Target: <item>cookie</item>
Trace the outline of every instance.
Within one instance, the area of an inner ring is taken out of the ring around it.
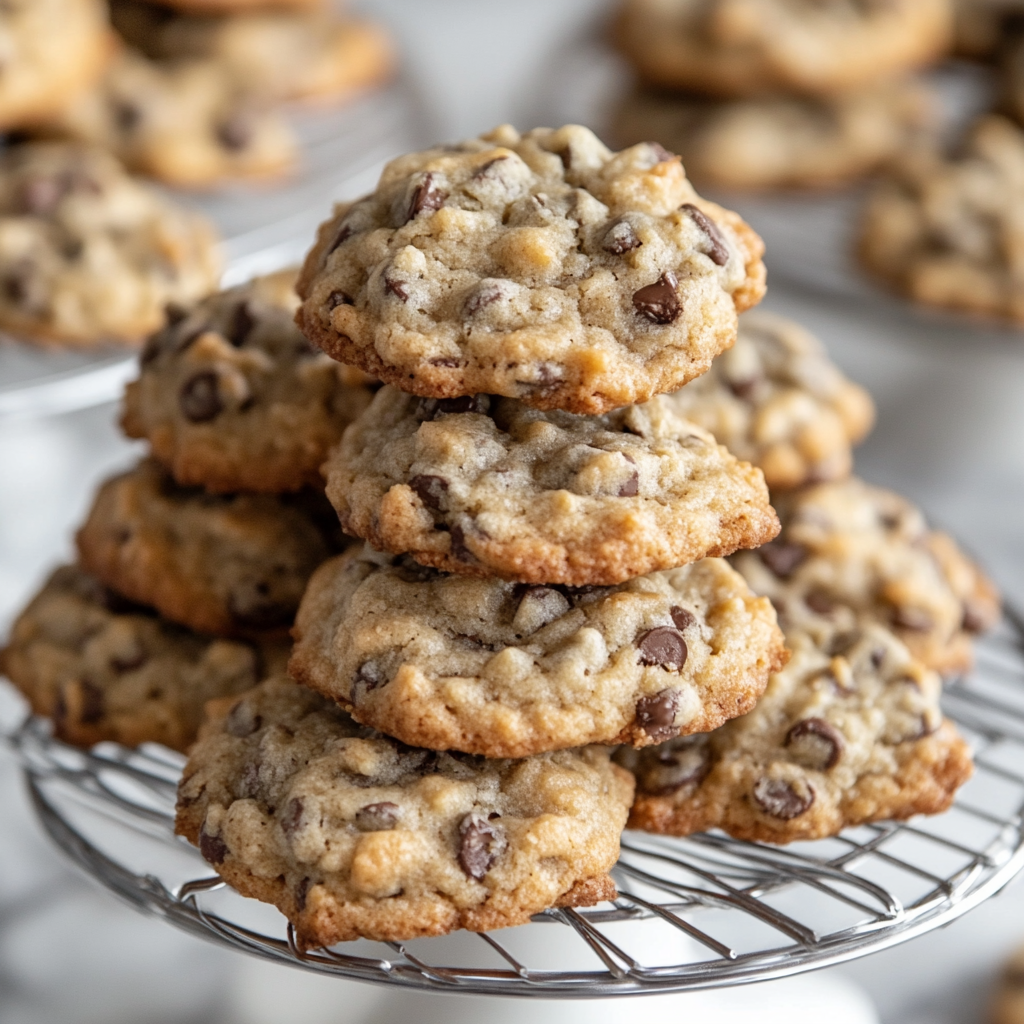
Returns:
[[[128,49],[119,53],[97,89],[81,93],[49,127],[53,131],[108,148],[131,169],[176,186],[205,188],[236,179],[275,179],[288,174],[297,166],[297,142],[283,115],[269,105],[264,98],[236,82],[230,72],[212,59],[155,63]]]
[[[11,146],[0,157],[0,330],[40,341],[86,346],[112,341],[136,342],[166,322],[166,304],[191,302],[215,287],[221,270],[216,231],[204,218],[181,208],[128,176],[114,158],[96,149],[69,144],[37,143]]]
[[[355,203],[338,205],[332,218],[322,225],[299,280],[299,323],[305,335],[333,356],[414,394],[443,398],[485,393],[514,397],[538,408],[597,414],[676,388],[707,370],[712,358],[735,341],[736,312],[757,303],[764,291],[763,244],[738,216],[696,196],[677,158],[655,144],[644,144],[613,154],[586,128],[537,129],[523,135],[504,125],[479,139],[401,157],[386,166],[375,192]]]
[[[282,99],[343,97],[387,80],[395,62],[390,39],[382,28],[370,22],[338,18],[323,10],[307,13],[268,10],[239,13],[228,16],[176,15],[173,11],[137,0],[115,0],[111,7],[112,23],[124,39],[151,58],[159,60],[212,59],[227,69],[235,80],[254,92]]]
[[[948,674],[964,670],[971,665],[971,636],[990,627],[999,618],[998,594],[982,573],[963,556],[949,537],[929,531],[920,510],[896,494],[854,479],[817,485],[774,497],[783,529],[778,539],[756,551],[733,556],[733,563],[756,593],[770,597],[784,628],[808,632],[826,649],[834,637],[850,632],[867,621],[888,626],[927,667]]]
[[[947,157],[933,150],[919,150],[898,161],[869,197],[861,218],[858,248],[862,265],[883,282],[921,303],[1024,322],[1024,292],[1020,287],[1015,253],[1024,243],[1024,231],[1015,212],[1024,201],[1024,131],[1006,118],[989,114],[977,122],[955,154]]]
[[[319,470],[330,448],[338,442],[346,425],[369,403],[372,393],[361,372],[335,362],[308,343],[294,324],[294,272],[285,271],[211,296],[190,310],[175,311],[172,323],[149,338],[143,351],[139,379],[127,385],[121,423],[128,436],[148,439],[154,456],[169,469],[181,485],[200,485],[211,491],[285,492],[324,484]]]
[[[625,0],[613,25],[613,41],[648,83],[726,98],[753,98],[774,92],[819,95],[859,89],[928,63],[942,56],[952,41],[951,0],[889,0],[883,3],[861,3],[854,0]]]
[[[159,0],[160,3],[183,13],[210,14],[241,14],[264,10],[316,11],[325,7],[324,0]]]
[[[244,895],[275,904],[292,921],[301,950],[363,937],[387,942],[443,934],[458,928],[483,931],[527,922],[531,915],[553,906],[590,905],[616,896],[609,872],[618,857],[620,836],[632,795],[632,779],[597,748],[538,755],[524,760],[488,760],[412,748],[360,726],[334,705],[284,678],[265,682],[238,702],[224,701],[191,754],[179,788],[177,831],[195,844],[223,878]]]
[[[681,155],[688,176],[700,186],[750,190],[833,187],[847,183],[874,171],[915,142],[933,124],[936,107],[932,94],[921,82],[901,80],[828,97],[760,96],[748,99],[719,100],[650,90],[635,90],[620,103],[613,115],[612,137],[625,146],[652,137]]]
[[[52,116],[80,91],[91,87],[102,74],[113,48],[103,0],[6,0],[0,12],[0,129],[6,130],[32,124]]]
[[[108,480],[99,490],[87,520],[76,536],[82,564],[103,582],[130,599],[152,606],[171,620],[198,631],[227,636],[286,634],[310,575],[341,543],[332,535],[333,515],[322,496],[310,491],[291,496],[245,494],[217,495],[178,486],[154,461],[146,460],[130,471]]]
[[[1024,948],[1016,951],[1004,967],[997,985],[996,995],[990,1014],[991,1024],[1021,1024],[1024,1020]]]
[[[465,575],[496,576],[528,583],[615,584],[638,575],[761,544],[775,536],[778,527],[760,471],[737,460],[708,433],[675,416],[660,398],[598,417],[539,411],[517,400],[481,395],[458,399],[422,399],[386,386],[376,395],[369,409],[351,426],[324,466],[328,495],[346,531],[367,540],[377,549],[410,554],[421,563]]]
[[[288,655],[285,643],[256,645],[202,636],[162,620],[150,609],[123,599],[76,565],[57,569],[15,622],[7,647],[0,654],[0,669],[28,699],[35,713],[52,719],[57,737],[81,747],[108,740],[131,746],[153,741],[184,752],[196,737],[206,701],[247,691],[269,672],[282,667]]]
[[[874,405],[866,390],[845,378],[829,359],[821,343],[797,322],[760,310],[742,315],[736,345],[716,359],[708,373],[664,399],[678,415],[707,429],[737,457],[761,468],[772,491],[793,488],[808,482],[841,479],[849,475],[852,465],[851,447],[863,439],[874,422]]]
[[[328,562],[313,575],[295,623],[296,646],[288,669],[299,680],[350,709],[355,718],[409,744],[497,757],[515,757],[591,743],[629,742],[641,747],[676,734],[707,731],[753,707],[769,676],[787,657],[771,604],[752,595],[743,580],[720,559],[707,559],[679,569],[642,576],[614,587],[523,586],[497,580],[445,575],[405,559],[391,559],[367,548]]]
[[[638,791],[628,826],[658,833],[682,835],[719,827],[736,838],[776,843],[822,838],[861,823],[943,812],[972,773],[971,753],[951,722],[943,720],[939,706],[940,679],[913,659],[903,644],[881,626],[869,626],[824,650],[805,635],[786,633],[794,656],[785,669],[773,676],[755,710],[706,736],[675,740],[640,752],[623,749],[616,758],[636,773]]]

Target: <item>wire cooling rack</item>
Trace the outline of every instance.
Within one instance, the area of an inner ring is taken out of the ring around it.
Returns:
[[[1011,612],[995,632],[978,643],[975,671],[946,687],[945,708],[974,746],[976,772],[946,815],[853,828],[832,839],[781,848],[738,841],[716,832],[675,839],[626,832],[615,875],[620,896],[591,910],[547,910],[525,926],[484,934],[464,933],[403,943],[354,942],[301,954],[283,917],[273,908],[241,897],[212,874],[194,849],[172,833],[175,791],[184,758],[156,745],[133,750],[106,743],[84,752],[53,740],[46,722],[31,717],[6,737],[20,758],[35,809],[49,836],[80,868],[138,909],[160,916],[188,932],[254,955],[329,975],[448,992],[553,997],[578,997],[675,991],[767,980],[841,962],[902,942],[948,923],[999,891],[1024,865],[1024,623]]]

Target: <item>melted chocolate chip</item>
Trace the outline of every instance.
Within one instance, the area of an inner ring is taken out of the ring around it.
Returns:
[[[676,744],[668,744],[656,749],[656,755],[649,760],[645,759],[639,771],[638,786],[642,792],[652,795],[668,795],[678,792],[686,787],[699,785],[709,773],[711,766],[710,755],[706,743],[687,739]]]
[[[801,784],[782,780],[774,780],[762,775],[753,786],[753,797],[762,810],[771,816],[783,820],[790,820],[804,813],[812,806],[815,796],[813,788],[806,782]]]
[[[260,715],[255,713],[250,705],[242,699],[232,707],[225,721],[225,731],[232,736],[239,738],[247,737],[260,729],[262,724],[262,719]]]
[[[679,692],[676,688],[666,688],[658,693],[640,698],[636,704],[635,717],[637,726],[645,732],[648,737],[657,743],[675,737],[679,731],[675,724],[675,716],[678,710]]]
[[[633,227],[628,221],[621,220],[614,223],[605,233],[602,243],[602,247],[605,251],[615,255],[621,255],[638,247],[642,244]]]
[[[696,623],[696,617],[692,612],[679,606],[672,606],[670,609],[670,615],[676,627],[681,631]]]
[[[812,717],[798,722],[787,732],[784,742],[784,747],[791,748],[798,761],[808,767],[820,770],[829,770],[837,764],[844,749],[844,743],[841,735],[832,725],[822,718]]]
[[[804,562],[808,555],[808,550],[799,544],[780,541],[773,541],[758,548],[757,553],[761,560],[771,572],[780,578],[786,579]]]
[[[640,663],[647,665],[658,665],[679,672],[685,664],[688,652],[686,642],[678,629],[670,626],[660,626],[652,629],[644,634],[637,643]]]
[[[931,616],[926,610],[909,606],[896,606],[891,612],[891,622],[894,627],[912,632],[926,632],[933,628],[934,623]]]
[[[464,309],[465,315],[472,316],[488,306],[502,299],[506,293],[506,287],[499,280],[484,280],[472,293],[465,302]]]
[[[633,296],[633,305],[637,313],[652,322],[661,325],[672,323],[678,318],[682,307],[676,289],[679,280],[672,271],[666,271],[657,281],[636,291]]]
[[[387,831],[394,828],[400,818],[400,809],[398,805],[389,801],[383,801],[366,805],[357,811],[354,820],[357,829],[362,832]]]
[[[131,671],[136,670],[146,664],[148,660],[148,654],[141,649],[132,654],[123,656],[115,655],[110,660],[110,667],[116,673],[120,674]]]
[[[243,300],[236,306],[227,335],[227,339],[236,349],[243,346],[257,321],[250,310],[248,302]]]
[[[680,208],[686,211],[704,234],[708,241],[708,256],[716,266],[725,266],[729,259],[729,248],[717,224],[695,205],[687,203]]]
[[[385,290],[386,293],[390,293],[396,296],[400,301],[405,302],[409,299],[409,293],[407,287],[407,283],[399,279],[393,278],[386,274],[383,278]]]
[[[427,172],[420,184],[415,188],[411,200],[407,219],[407,223],[423,211],[436,211],[442,206],[448,194],[435,186],[433,174]]]
[[[326,251],[326,256],[332,253],[338,248],[349,238],[354,234],[352,229],[347,223],[342,223],[334,239]]]
[[[450,551],[453,557],[462,562],[472,562],[476,560],[475,557],[466,544],[465,532],[462,527],[458,525],[453,525],[450,530]]]
[[[449,489],[449,482],[446,478],[435,475],[421,474],[415,476],[410,480],[409,485],[427,508],[438,510],[442,509],[442,504]]]
[[[459,827],[460,839],[458,854],[458,861],[463,871],[470,877],[477,880],[482,880],[490,869],[507,847],[507,840],[502,826],[494,825],[480,813],[472,812],[464,817]]]
[[[179,405],[183,414],[190,422],[198,423],[212,421],[222,412],[224,407],[219,395],[217,374],[212,371],[202,371],[189,378],[182,387],[179,396]]]
[[[221,838],[209,834],[202,830],[199,837],[199,847],[201,854],[206,861],[214,865],[222,864],[229,852],[227,845]]]
[[[304,806],[302,799],[298,797],[293,797],[288,801],[279,817],[279,822],[286,836],[290,838],[298,831],[301,823]]]

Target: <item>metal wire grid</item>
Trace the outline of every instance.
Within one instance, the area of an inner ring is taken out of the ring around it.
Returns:
[[[194,934],[261,957],[343,977],[451,992],[554,997],[629,994],[702,988],[766,980],[840,962],[901,942],[947,923],[996,893],[1024,866],[1024,624],[1012,612],[998,630],[978,644],[976,670],[946,690],[946,710],[975,746],[976,774],[947,814],[903,823],[885,822],[849,830],[835,838],[781,848],[738,841],[714,832],[676,840],[627,832],[615,874],[621,895],[612,903],[588,910],[549,910],[525,926],[490,934],[466,934],[402,943],[357,942],[302,954],[277,911],[236,895],[206,868],[196,852],[172,833],[175,787],[184,759],[158,746],[132,750],[105,743],[86,753],[52,740],[45,722],[31,718],[7,738],[20,757],[35,808],[48,834],[82,869],[140,910],[156,914]]]

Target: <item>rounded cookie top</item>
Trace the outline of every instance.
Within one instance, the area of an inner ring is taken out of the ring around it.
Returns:
[[[14,623],[7,647],[0,654],[0,669],[28,699],[35,713],[52,718],[57,736],[82,747],[109,739],[130,746],[154,741],[184,752],[196,737],[206,701],[243,692],[257,683],[269,669],[282,667],[288,651],[284,644],[260,646],[201,636],[161,619],[151,610],[118,596],[78,566],[58,568]]]
[[[190,310],[175,310],[170,324],[149,338],[142,353],[140,378],[126,388],[122,424],[128,436],[148,439],[153,454],[184,485],[200,485],[211,491],[283,492],[323,484],[320,468],[330,448],[339,441],[345,426],[369,403],[372,393],[360,371],[344,367],[309,345],[294,323],[294,272],[284,271],[208,297]]]
[[[167,303],[189,303],[215,288],[221,270],[215,231],[205,219],[176,206],[145,185],[129,177],[114,158],[99,150],[74,144],[38,143],[12,146],[0,156],[0,328],[20,336],[79,345],[99,344],[113,340],[135,342],[164,323]]]
[[[969,749],[950,722],[943,720],[939,706],[940,679],[913,659],[905,647],[885,628],[873,625],[843,636],[824,650],[806,634],[786,633],[794,652],[791,663],[773,677],[755,710],[706,736],[676,740],[638,752],[624,749],[615,757],[637,775],[637,793],[629,826],[655,832],[683,835],[718,827],[741,839],[780,843],[821,838],[863,822],[945,811],[972,770]]]
[[[199,631],[231,636],[287,632],[311,572],[341,545],[334,514],[321,495],[308,491],[289,496],[247,494],[217,495],[178,486],[154,461],[146,460],[130,471],[107,480],[99,489],[87,520],[76,537],[82,564],[109,586],[132,599],[157,608],[165,617]]]
[[[858,246],[861,263],[874,275],[919,302],[1024,322],[1024,295],[1021,291],[1015,253],[1024,240],[1015,212],[1024,200],[1024,130],[1005,118],[988,114],[975,124],[954,156],[947,157],[934,150],[919,150],[904,156],[875,187],[861,215]]]
[[[312,577],[293,630],[297,643],[288,669],[307,685],[351,708],[354,717],[408,743],[490,756],[517,756],[589,743],[629,742],[641,746],[681,733],[707,731],[753,707],[769,676],[787,657],[769,601],[753,597],[743,580],[720,559],[707,559],[679,569],[646,575],[614,587],[523,586],[496,580],[444,575],[406,559],[393,561],[366,549],[328,562]]]
[[[618,857],[620,836],[632,795],[631,779],[598,749],[559,752],[517,761],[474,758],[413,748],[359,726],[333,704],[284,678],[269,680],[237,702],[224,701],[190,756],[179,789],[177,831],[199,847],[205,857],[238,892],[276,904],[295,926],[300,947],[307,948],[363,937],[387,941],[442,934],[461,927],[479,931],[527,922],[529,916],[554,905],[589,905],[616,895],[607,873]]]
[[[941,57],[952,40],[951,0],[888,0],[883,4],[856,0],[624,0],[612,36],[621,50],[649,83],[721,97],[754,97],[772,92],[818,94],[836,93],[865,87]]]
[[[770,597],[785,629],[798,628],[812,634],[825,647],[829,638],[849,631],[866,622],[878,622],[890,627],[920,661],[939,672],[956,672],[968,668],[972,659],[970,635],[990,627],[999,616],[999,596],[980,570],[966,559],[949,537],[929,531],[921,513],[910,502],[893,493],[855,479],[807,487],[775,499],[783,529],[778,539],[756,551],[733,556],[733,563],[757,593]]]
[[[586,128],[536,129],[524,135],[505,125],[478,139],[401,157],[386,166],[375,192],[356,203],[341,205],[321,228],[300,276],[300,327],[325,351],[409,392],[436,398],[488,393],[518,398],[536,407],[598,413],[674,389],[706,370],[712,358],[735,341],[736,311],[758,302],[764,290],[763,244],[738,216],[696,196],[677,158],[654,143],[612,153]]]
[[[454,399],[422,399],[386,386],[351,427],[324,467],[328,494],[346,531],[368,540],[375,548],[411,555],[421,563],[466,575],[493,575],[529,583],[615,584],[634,576],[765,543],[777,534],[777,524],[760,471],[736,459],[707,433],[675,416],[659,398],[597,417],[538,410],[516,400],[483,395]]]
[[[812,482],[848,477],[852,466],[851,447],[864,438],[874,420],[874,404],[866,391],[846,378],[830,360],[819,340],[794,321],[760,310],[742,315],[736,344],[714,362],[708,373],[664,399],[677,414],[709,430],[730,452],[762,469],[769,488],[781,490]]]
[[[900,80],[828,97],[760,96],[747,99],[718,100],[641,88],[627,95],[614,111],[612,132],[617,142],[626,145],[653,137],[680,155],[688,175],[699,186],[751,190],[833,187],[857,179],[892,159],[921,137],[933,123],[936,106],[931,92],[917,80]]]

